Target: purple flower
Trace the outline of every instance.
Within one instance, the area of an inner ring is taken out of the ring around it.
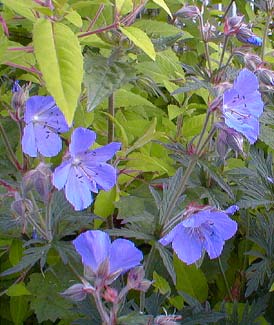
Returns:
[[[46,157],[51,157],[56,155],[62,150],[62,141],[58,133],[68,132],[69,128],[63,115],[59,108],[57,106],[52,96],[32,96],[26,102],[26,107],[24,116],[24,120],[26,124],[22,139],[22,151],[32,157],[37,157],[38,152]]]
[[[251,44],[257,46],[261,46],[262,44],[262,39],[258,36],[253,33],[244,23],[239,29],[236,34],[237,39],[242,42]]]
[[[108,234],[99,230],[90,230],[78,236],[73,242],[73,244],[76,250],[81,256],[83,264],[91,270],[97,276],[103,271],[99,269],[103,269],[107,264],[108,270],[103,274],[108,278],[113,280],[122,273],[124,273],[133,268],[139,265],[144,256],[141,251],[135,247],[134,243],[125,239],[115,239],[112,243]],[[117,276],[112,277],[113,273]]]
[[[93,150],[89,150],[89,148],[95,141],[96,137],[96,133],[88,129],[82,128],[76,128],[72,134],[69,149],[69,153],[61,165],[55,169],[53,176],[53,185],[59,190],[64,188],[67,200],[74,206],[75,210],[82,210],[86,208],[91,204],[93,200],[91,192],[98,193],[98,189],[102,189],[108,191],[116,184],[116,169],[105,162],[111,158],[120,149],[121,143],[113,142],[100,148]]]
[[[19,92],[21,89],[21,87],[19,83],[19,80],[15,80],[15,81],[12,87],[12,93]]]
[[[233,214],[239,209],[234,205],[224,211],[221,211],[209,206],[198,209],[198,212],[191,213],[188,215],[176,226],[167,234],[158,241],[165,246],[172,242],[172,246],[178,257],[187,264],[192,264],[201,258],[204,250],[206,251],[211,259],[218,257],[221,253],[226,239],[230,239],[237,231],[237,223],[228,217],[228,215]],[[191,207],[188,211],[195,211]]]
[[[264,104],[261,98],[260,92],[258,91],[259,85],[257,78],[254,73],[253,73],[247,69],[243,69],[239,74],[232,88],[224,92],[223,99],[223,108],[222,110],[226,125],[231,128],[239,132],[245,136],[252,145],[257,140],[259,133],[259,118],[263,111]]]

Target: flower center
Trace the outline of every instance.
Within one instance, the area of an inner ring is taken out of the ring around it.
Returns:
[[[81,161],[77,156],[75,159],[74,157],[72,164],[73,166],[77,166],[80,165]]]
[[[39,121],[39,116],[38,115],[34,115],[33,118],[34,123],[35,122]]]

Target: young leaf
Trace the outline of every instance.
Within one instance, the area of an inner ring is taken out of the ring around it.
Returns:
[[[64,114],[68,124],[72,124],[74,114],[77,104],[78,98],[80,94],[83,74],[83,60],[78,39],[68,26],[60,23],[52,23],[48,20],[40,19],[34,24],[33,35],[33,42],[36,58],[43,74],[47,89],[54,98],[59,107]]]
[[[164,0],[152,0],[154,3],[158,5],[166,11],[171,18],[173,18],[172,14],[171,14],[170,10],[166,4]]]
[[[153,44],[147,34],[140,29],[131,26],[129,27],[119,27],[119,28],[123,34],[127,36],[134,44],[145,52],[152,60],[156,60],[156,53]]]

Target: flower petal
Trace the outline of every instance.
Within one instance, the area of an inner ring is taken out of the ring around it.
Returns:
[[[24,115],[24,121],[27,123],[31,122],[34,116],[42,113],[42,114],[48,110],[52,107],[56,106],[54,99],[50,96],[31,96],[26,102],[26,107]]]
[[[35,139],[35,135],[34,128],[32,123],[26,125],[23,132],[22,143],[22,151],[32,157],[37,157],[37,147]]]
[[[111,159],[118,150],[120,150],[121,146],[121,143],[115,142],[113,142],[109,144],[99,148],[93,150],[88,153],[87,158],[90,159],[90,155],[94,161],[97,162],[105,162]]]
[[[211,259],[213,259],[221,255],[221,253],[223,249],[224,244],[224,240],[219,236],[218,232],[214,231],[214,227],[213,227],[207,226],[209,227],[203,227],[203,228],[202,232],[205,238],[204,245],[204,247],[208,254]]]
[[[90,179],[95,181],[101,189],[108,191],[109,190],[115,185],[117,177],[116,173],[116,169],[110,165],[106,163],[102,163],[97,165],[92,165],[94,164],[89,162],[88,164],[86,161],[84,165],[83,163],[83,168]]]
[[[124,239],[117,239],[112,242],[110,249],[110,254],[109,258],[110,262],[110,272],[112,273],[121,270],[121,272],[125,272],[132,268],[139,265],[143,258],[143,255],[141,251],[135,247],[134,243],[128,240]]]
[[[234,236],[237,230],[237,223],[229,217],[228,217],[226,213],[221,211],[216,211],[218,212],[212,212],[208,218],[209,223],[216,229],[220,237],[225,240],[229,239],[233,236]]]
[[[64,161],[64,162],[54,170],[52,181],[53,181],[53,185],[59,190],[61,190],[65,185],[67,181],[71,166],[71,160]]]
[[[34,126],[35,138],[37,146],[38,151],[44,156],[47,157],[51,157],[55,156],[61,151],[62,147],[62,143],[61,139],[58,134],[54,132],[48,128],[41,125],[42,124],[36,124],[35,122]]]
[[[201,240],[196,233],[193,232],[189,229],[182,227],[181,232],[177,232],[173,240],[172,245],[172,246],[178,257],[188,265],[193,263],[200,259],[202,255],[203,246]]]
[[[74,245],[78,253],[81,255],[83,264],[88,266],[95,272],[96,272],[101,263],[108,257],[111,243],[110,238],[108,234],[102,231],[96,230],[92,230],[84,232],[80,235],[73,241],[73,245]]]
[[[80,153],[82,153],[86,151],[95,141],[96,137],[96,133],[95,132],[85,128],[78,128],[73,131],[73,132],[71,136],[71,142],[69,148],[70,153],[74,156]]]
[[[77,168],[77,167],[72,166],[70,169],[65,187],[65,194],[67,199],[74,207],[76,211],[82,210],[88,207],[92,202],[93,201],[91,192],[90,191],[89,186],[85,178]]]
[[[181,230],[182,232],[184,227],[182,224],[182,222],[181,222],[172,229],[172,230],[159,240],[159,244],[160,243],[164,246],[165,246],[172,242],[174,238],[178,231],[179,234]]]

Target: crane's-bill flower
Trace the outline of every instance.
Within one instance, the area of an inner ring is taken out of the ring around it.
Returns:
[[[252,145],[257,140],[259,133],[259,118],[263,111],[264,105],[259,90],[258,92],[259,84],[256,75],[247,69],[240,70],[240,72],[231,89],[225,91],[223,97],[223,106],[222,110],[226,125],[231,128],[239,132],[245,136]]]
[[[117,177],[116,169],[105,162],[111,158],[120,149],[121,144],[117,142],[113,142],[105,146],[90,151],[89,148],[95,141],[96,137],[96,132],[83,128],[76,128],[72,134],[71,138],[71,142],[69,146],[69,153],[60,166],[56,168],[53,174],[53,184],[58,190],[65,189],[65,194],[68,201],[74,206],[75,210],[82,210],[88,207],[93,201],[92,192],[97,193],[101,189],[108,191],[115,185]]]
[[[79,235],[73,242],[73,244],[76,250],[81,256],[83,265],[91,270],[97,277],[101,272],[101,268],[107,265],[108,269],[104,274],[105,276],[105,280],[110,279],[111,282],[120,275],[137,266],[141,263],[143,256],[142,252],[136,248],[133,242],[125,239],[117,239],[112,242],[108,234],[99,230],[90,230]],[[115,277],[111,276],[115,273]]]
[[[63,133],[68,131],[69,127],[62,113],[51,96],[31,96],[26,102],[24,118],[26,125],[24,129],[22,140],[22,151],[32,157],[37,157],[38,152],[46,157],[52,157],[58,154],[62,148],[62,141],[58,133]]]
[[[210,206],[202,207],[195,212],[187,215],[183,220],[161,239],[159,241],[164,247],[170,243],[171,243],[174,250],[179,258],[187,264],[191,264],[199,260],[202,256],[204,251],[206,251],[211,259],[218,257],[222,252],[225,241],[231,238],[237,232],[237,223],[227,216],[233,214],[239,209],[234,205],[224,211],[218,210]],[[193,210],[189,209],[189,211],[195,211],[195,209]]]

